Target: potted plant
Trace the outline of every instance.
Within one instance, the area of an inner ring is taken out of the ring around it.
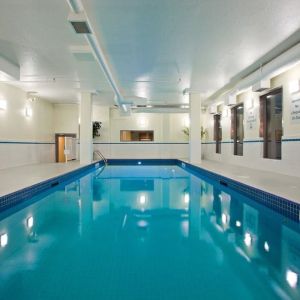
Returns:
[[[102,126],[102,122],[96,121],[94,122],[93,123],[93,138],[98,137],[100,137],[100,130]]]

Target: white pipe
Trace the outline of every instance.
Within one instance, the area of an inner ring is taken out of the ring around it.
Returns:
[[[124,101],[124,99],[116,82],[115,81],[102,49],[94,33],[95,32],[92,27],[91,24],[88,19],[86,13],[85,14],[87,23],[92,32],[92,34],[84,34],[85,38],[92,49],[93,53],[105,76],[114,92],[116,97],[114,97],[115,99],[116,104],[120,107],[120,109],[124,110],[123,106],[122,105]],[[81,1],[82,0],[66,0],[69,5],[73,13],[79,13],[83,11],[84,11],[84,7]]]

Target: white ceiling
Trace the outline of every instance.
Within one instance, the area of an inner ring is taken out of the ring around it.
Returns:
[[[182,89],[189,88],[205,93],[212,93],[223,87],[236,75],[253,64],[261,57],[281,43],[300,28],[300,0],[251,0],[82,0],[83,6],[104,51],[113,73],[124,95],[130,97],[144,97],[153,103],[183,103]],[[70,9],[66,1],[60,0],[0,0],[0,54],[21,67],[21,81],[16,83],[27,91],[37,91],[39,96],[55,102],[77,102],[80,90],[99,91],[97,98],[100,103],[113,103],[113,93],[95,60],[78,60],[70,51],[71,46],[83,46],[87,44],[83,36],[76,35],[67,20]]]

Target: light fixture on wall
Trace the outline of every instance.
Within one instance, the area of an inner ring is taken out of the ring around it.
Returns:
[[[7,104],[6,100],[0,100],[0,110],[6,110],[7,108]]]
[[[289,91],[291,94],[296,93],[300,91],[300,80],[294,80],[290,82],[289,85]]]
[[[33,102],[37,100],[38,99],[37,96],[37,92],[33,91],[29,91],[31,92],[27,92],[27,99],[31,102]]]
[[[28,106],[25,108],[25,116],[28,118],[32,117],[33,113],[32,108]]]

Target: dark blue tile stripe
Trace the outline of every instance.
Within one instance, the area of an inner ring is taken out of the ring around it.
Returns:
[[[204,176],[214,180],[215,181],[225,183],[227,187],[232,189],[253,200],[287,217],[299,222],[300,204],[297,203],[290,200],[267,192],[250,186],[240,182],[233,180],[229,178],[207,170],[203,169],[200,167],[178,160],[177,165],[196,175],[200,176]]]
[[[154,144],[154,145],[158,144],[165,145],[183,145],[190,144],[187,142],[154,142],[110,142],[112,143],[106,142],[93,142],[93,144],[100,144],[117,145],[125,145],[123,144],[130,145],[140,144],[139,145],[145,144],[150,145]]]
[[[0,144],[41,144],[45,145],[43,144],[47,145],[50,144],[48,145],[56,144],[53,142],[38,142],[22,141],[0,141]]]
[[[63,183],[71,179],[82,176],[84,173],[93,169],[98,162],[91,163],[93,164],[88,165],[67,173],[50,179],[31,186],[4,196],[0,197],[0,212],[12,207],[25,201],[40,193],[55,187],[59,184]],[[103,166],[104,162],[102,161],[98,163]]]
[[[300,138],[285,138],[281,140],[283,141],[281,142],[300,142]],[[263,143],[264,141],[260,139],[258,140],[245,140],[242,142],[247,143]],[[231,141],[221,141],[221,144],[229,144],[233,143],[232,139]],[[213,141],[209,141],[211,142],[202,142],[202,144],[214,144],[217,142]]]
[[[108,159],[108,164],[111,165],[176,165],[177,163],[177,159]]]

